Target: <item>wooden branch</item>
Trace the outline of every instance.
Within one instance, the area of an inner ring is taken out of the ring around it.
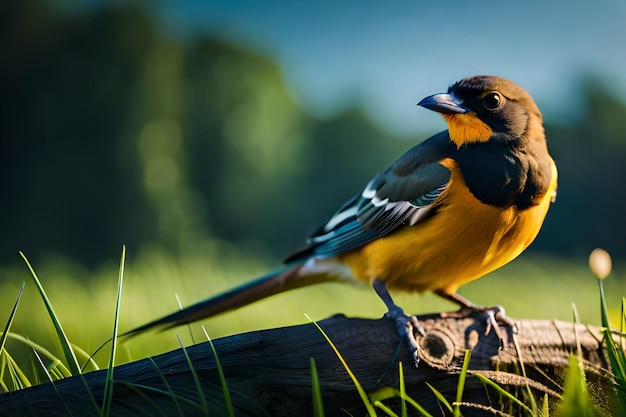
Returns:
[[[402,360],[407,394],[436,415],[441,415],[441,408],[426,381],[453,402],[456,394],[458,376],[466,347],[471,349],[470,371],[484,375],[521,397],[525,396],[527,384],[540,402],[547,393],[552,407],[558,400],[569,355],[577,350],[579,344],[590,388],[600,406],[607,410],[611,407],[609,400],[613,387],[601,342],[600,332],[597,328],[558,321],[520,320],[518,334],[514,337],[510,334],[502,351],[494,332],[486,336],[483,324],[472,319],[443,319],[434,315],[419,317],[427,335],[418,339],[421,345],[419,367],[415,367],[406,347],[400,343],[391,320],[369,320],[334,316],[318,323],[331,339],[366,392],[371,393],[382,387],[399,387],[398,364]],[[214,341],[237,416],[305,416],[313,414],[310,358],[315,358],[326,416],[346,416],[345,409],[354,416],[365,415],[363,404],[352,381],[331,347],[313,324],[265,330],[231,336]],[[186,348],[203,391],[200,395],[182,349],[116,367],[111,416],[203,415],[203,400],[210,416],[226,415],[227,411],[213,354],[207,342]],[[97,415],[95,403],[101,404],[106,371],[96,371],[84,375],[0,395],[0,416],[22,416]],[[488,389],[477,379],[469,376],[463,396],[463,414],[467,416],[485,413],[484,407],[491,407],[517,416],[516,406],[504,400],[492,389]],[[397,400],[386,400],[385,404],[398,408]],[[522,377],[520,358],[523,362],[527,378]]]

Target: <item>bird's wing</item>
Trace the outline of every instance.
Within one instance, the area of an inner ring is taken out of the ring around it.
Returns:
[[[288,257],[287,261],[295,260],[310,256],[329,257],[349,251],[390,233],[403,226],[412,226],[426,217],[431,209],[443,199],[450,183],[451,172],[437,160],[423,161],[421,149],[415,148],[402,157],[388,169],[377,176],[366,185],[362,191],[345,204],[326,222],[319,227],[309,238],[307,247]]]

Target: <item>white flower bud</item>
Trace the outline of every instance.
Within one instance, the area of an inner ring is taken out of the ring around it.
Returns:
[[[610,275],[612,267],[612,262],[611,257],[607,251],[600,248],[595,248],[591,253],[589,257],[589,266],[593,274],[599,279],[604,279]]]

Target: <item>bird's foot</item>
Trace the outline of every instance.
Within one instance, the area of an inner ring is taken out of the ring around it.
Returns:
[[[401,307],[394,305],[385,313],[385,317],[393,319],[395,323],[397,332],[401,339],[405,342],[413,357],[415,366],[417,367],[419,363],[418,351],[419,347],[414,333],[418,333],[422,336],[426,335],[425,332],[421,326],[416,316],[406,314]]]
[[[517,334],[517,327],[515,321],[506,316],[504,308],[499,305],[492,307],[488,307],[472,305],[468,305],[466,306],[462,306],[459,311],[453,312],[441,313],[441,318],[466,318],[478,314],[484,317],[486,329],[485,331],[485,335],[489,335],[492,329],[499,339],[501,348],[504,348],[504,336],[502,326],[508,327],[512,333]]]

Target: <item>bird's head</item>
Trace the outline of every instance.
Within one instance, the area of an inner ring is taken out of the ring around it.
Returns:
[[[418,105],[440,113],[447,122],[450,138],[458,148],[467,144],[485,142],[492,140],[519,141],[523,139],[531,124],[537,124],[542,129],[542,117],[534,101],[525,90],[510,80],[494,76],[473,76],[464,79],[452,85],[446,93],[437,94],[427,97],[420,101]]]

